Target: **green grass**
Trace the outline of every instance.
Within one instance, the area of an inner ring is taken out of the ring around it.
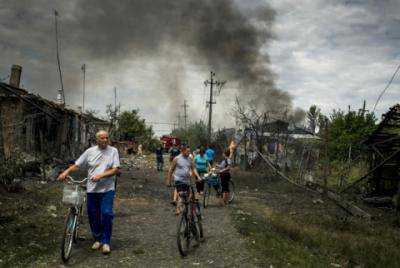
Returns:
[[[271,264],[279,267],[293,265],[299,267],[325,267],[335,265],[346,267],[361,265],[361,267],[400,267],[400,244],[398,230],[387,224],[371,223],[356,219],[344,222],[339,217],[332,217],[329,213],[325,215],[311,214],[304,216],[298,215],[294,216],[281,212],[258,202],[245,203],[239,205],[240,210],[232,209],[232,217],[236,228],[246,239],[249,248],[258,261],[257,265]],[[244,210],[250,213],[239,213]]]
[[[63,226],[65,209],[61,204],[61,192],[60,187],[55,186],[50,189],[42,190],[38,187],[29,188],[24,193],[14,194],[4,194],[0,199],[3,206],[0,211],[4,221],[0,223],[0,231],[2,235],[2,245],[0,248],[0,266],[22,266],[33,262],[40,256],[49,256],[58,250]],[[56,211],[49,211],[48,207],[52,205],[56,207]]]

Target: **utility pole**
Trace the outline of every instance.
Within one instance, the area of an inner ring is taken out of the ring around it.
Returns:
[[[117,98],[116,87],[114,87],[114,108],[115,106],[114,111],[116,117],[117,109]]]
[[[205,86],[211,85],[210,86],[210,97],[208,102],[207,100],[207,104],[209,105],[208,127],[208,141],[211,142],[212,122],[212,105],[217,103],[214,101],[213,100],[213,86],[215,86],[219,87],[219,91],[220,91],[222,87],[226,82],[227,81],[222,81],[222,82],[215,80],[214,79],[215,74],[212,70],[210,73],[210,80],[208,80],[204,81]]]
[[[181,115],[182,114],[178,113],[177,118],[177,124],[179,130],[182,126],[181,125]]]
[[[116,138],[117,120],[117,110],[118,112],[117,105],[117,89],[118,88],[114,87],[114,113],[112,110],[112,104],[110,104],[110,113],[111,117],[110,128],[109,130],[111,138],[114,139]]]
[[[58,14],[57,10],[54,10],[55,22],[55,31],[56,45],[56,49],[57,63],[59,72],[61,88],[62,98],[62,105],[65,106],[65,95],[63,83],[61,67],[60,59],[59,54],[59,50],[58,31],[58,27],[57,20]]]
[[[83,92],[82,107],[82,115],[85,111],[85,80],[86,68],[86,64],[83,64],[81,68],[83,73]]]
[[[366,100],[363,101],[363,105],[362,109],[359,109],[359,115],[360,113],[363,117],[368,110],[366,110]]]
[[[184,100],[184,104],[182,106],[184,109],[184,126],[186,130],[187,128],[187,116],[188,118],[187,114],[187,110],[188,106],[186,100]]]

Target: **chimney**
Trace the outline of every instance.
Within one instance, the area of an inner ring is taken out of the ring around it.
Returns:
[[[9,86],[10,85],[14,87],[19,88],[21,75],[22,69],[22,67],[18,65],[12,65],[10,78],[9,82]]]

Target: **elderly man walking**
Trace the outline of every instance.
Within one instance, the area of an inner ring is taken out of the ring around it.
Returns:
[[[116,148],[109,145],[109,137],[107,131],[99,131],[96,135],[96,141],[97,145],[88,149],[76,160],[75,164],[70,167],[59,175],[59,180],[65,180],[69,173],[75,171],[79,168],[88,168],[87,195],[87,209],[91,231],[95,242],[92,247],[93,250],[101,249],[102,253],[106,254],[110,253],[110,242],[112,230],[113,212],[113,202],[115,195],[115,176],[118,172],[120,164],[118,152]]]

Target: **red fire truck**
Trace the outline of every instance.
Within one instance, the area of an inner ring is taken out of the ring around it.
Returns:
[[[179,146],[181,144],[181,140],[179,138],[168,135],[163,135],[160,139],[163,144],[163,147],[166,152],[168,152],[170,148],[174,145]]]

